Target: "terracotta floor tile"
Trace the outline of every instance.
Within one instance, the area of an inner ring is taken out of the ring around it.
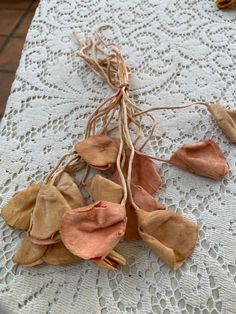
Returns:
[[[28,13],[23,20],[19,26],[14,34],[14,36],[25,36],[27,33],[33,17],[35,13],[35,10],[32,10],[28,12]]]
[[[8,36],[0,36],[0,50],[5,41],[7,37]]]
[[[15,71],[18,66],[19,61],[24,43],[24,38],[12,38],[8,43],[0,54],[0,70]]]
[[[7,35],[11,32],[18,22],[21,16],[23,15],[24,11],[22,10],[9,10],[1,9],[0,12],[0,35]]]
[[[9,9],[22,9],[29,8],[27,7],[31,4],[32,0],[0,0],[0,9],[6,8]]]
[[[15,74],[13,73],[8,73],[0,72],[0,120],[3,115],[5,110],[5,106],[10,93],[11,86],[13,81],[15,77]]]

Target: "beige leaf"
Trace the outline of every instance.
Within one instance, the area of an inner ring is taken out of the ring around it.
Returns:
[[[192,253],[196,244],[197,236],[197,226],[180,215],[167,210],[163,210],[150,212],[146,212],[139,209],[138,214],[139,230],[141,238],[147,243],[162,260],[174,270],[178,269]]]
[[[101,200],[107,201],[115,203],[120,203],[122,198],[123,192],[122,187],[114,182],[103,177],[99,175],[95,175],[86,186],[86,188],[88,192],[92,198],[94,202]]]
[[[209,112],[210,112],[220,128],[221,128],[224,133],[232,143],[236,143],[236,110],[226,110],[223,106],[216,104],[212,105],[209,105],[208,108]]]
[[[12,198],[3,208],[1,214],[5,222],[10,226],[17,229],[21,229],[26,230],[29,228],[30,224],[30,216],[35,204],[37,195],[39,191],[40,187],[40,184],[33,184],[24,190],[19,192],[15,194]]]
[[[60,192],[72,209],[84,206],[85,204],[85,202],[83,196],[78,187],[71,176],[66,172],[63,172],[57,184],[57,187]]]
[[[72,263],[81,260],[78,256],[73,255],[64,245],[61,241],[60,243],[49,245],[46,252],[42,258],[43,261],[48,264],[55,265],[62,265]]]
[[[119,148],[119,140],[115,138],[110,137],[103,135],[96,135],[90,137],[83,141],[82,141],[75,145],[75,149],[84,160],[92,167],[97,168],[101,170],[105,170],[111,167],[111,165],[115,163],[118,154]]]
[[[32,241],[28,238],[24,238],[21,243],[14,257],[13,258],[13,262],[21,265],[28,266],[34,266],[43,263],[43,262],[42,258],[47,249],[47,246],[38,245],[31,242]]]
[[[37,240],[49,240],[46,244],[54,243],[58,241],[58,239],[54,239],[54,236],[57,235],[60,225],[61,219],[63,215],[66,211],[70,210],[70,207],[64,198],[55,186],[51,185],[43,184],[41,187],[37,197],[36,203],[31,218],[31,225],[29,231],[29,235],[32,241]]]

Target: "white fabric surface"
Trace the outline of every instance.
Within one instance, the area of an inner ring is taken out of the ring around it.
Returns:
[[[230,108],[235,107],[236,10],[219,11],[213,1],[197,0],[80,0],[41,0],[28,34],[20,63],[7,105],[6,114],[1,122],[0,137],[0,159],[1,165],[0,188],[0,203],[2,207],[15,192],[22,189],[32,182],[40,181],[59,156],[70,147],[77,139],[82,137],[84,126],[89,113],[110,94],[110,90],[75,54],[77,47],[71,36],[73,29],[81,36],[93,34],[96,26],[102,23],[110,23],[114,29],[103,32],[105,37],[119,44],[133,73],[131,80],[132,96],[144,107],[161,104],[174,104],[197,99],[218,102]],[[199,225],[199,239],[194,253],[180,270],[173,272],[141,241],[119,243],[118,249],[128,260],[128,265],[115,272],[100,269],[87,262],[62,267],[44,266],[29,269],[13,265],[12,257],[23,234],[8,227],[0,220],[0,314],[63,313],[67,314],[91,313],[197,313],[236,313],[236,147],[228,142],[204,108],[175,111],[160,111],[154,114],[159,125],[151,144],[154,154],[168,157],[180,145],[199,141],[208,138],[213,138],[224,152],[230,167],[229,175],[221,182],[214,182],[209,179],[195,176],[163,164],[156,165],[164,181],[158,197],[169,209],[182,214]]]

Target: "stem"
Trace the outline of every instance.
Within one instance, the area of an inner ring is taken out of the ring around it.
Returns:
[[[209,106],[209,103],[207,102],[196,101],[189,104],[185,104],[177,106],[159,106],[153,107],[149,109],[142,111],[138,113],[134,114],[135,117],[141,115],[142,115],[149,112],[159,110],[165,110],[165,109],[169,110],[182,109],[197,105],[203,105],[207,107]]]

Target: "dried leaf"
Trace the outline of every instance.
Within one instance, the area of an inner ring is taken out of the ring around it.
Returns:
[[[139,228],[140,236],[154,251],[160,258],[174,270],[178,269],[193,252],[197,238],[197,226],[180,215],[167,210],[163,210],[151,212],[146,212],[142,210],[138,211]]]
[[[92,262],[93,262],[99,266],[105,268],[112,270],[116,270],[118,267],[119,266],[123,266],[127,264],[127,262],[125,258],[121,255],[120,254],[113,250],[103,259],[93,259]]]
[[[209,105],[208,108],[209,112],[210,112],[220,128],[221,128],[224,133],[232,143],[236,143],[236,110],[226,110],[223,106],[215,104],[216,105]]]
[[[206,140],[198,143],[192,144],[184,145],[180,148],[171,156],[170,163],[177,167],[189,172],[199,175],[204,176],[211,178],[215,180],[222,180],[228,172],[228,166],[223,153],[220,149],[218,145],[211,140]]]
[[[105,178],[99,175],[95,175],[92,179],[86,186],[86,188],[88,192],[92,198],[94,202],[101,200],[107,201],[115,203],[120,203],[122,198],[123,192],[123,190],[121,186],[117,184],[112,181]]]
[[[103,258],[114,248],[124,234],[126,225],[126,210],[122,205],[104,201],[99,201],[95,203],[84,207],[71,210],[65,213],[62,219],[60,233],[63,242],[70,252],[84,259]]]
[[[32,214],[31,219],[31,225],[29,231],[29,235],[32,241],[37,243],[41,240],[43,241],[42,244],[52,244],[59,241],[54,236],[58,236],[58,232],[60,225],[61,219],[64,213],[70,209],[69,205],[61,194],[55,186],[51,185],[43,184],[41,187],[37,197],[35,207]]]
[[[152,195],[153,194],[158,190],[160,186],[162,181],[151,159],[145,156],[140,155],[136,153],[135,153],[133,161],[131,183],[140,186],[144,189],[150,194]],[[128,172],[128,167],[130,155],[130,151],[128,148],[126,151],[126,158],[124,167],[123,172],[126,177]],[[113,181],[119,184],[120,184],[120,180],[119,175],[117,169],[113,175]]]
[[[84,206],[85,204],[85,202],[83,196],[78,187],[71,176],[66,172],[63,172],[57,184],[57,187],[60,192],[67,202],[71,208],[72,209]]]
[[[42,258],[47,249],[47,246],[38,245],[31,242],[29,238],[24,238],[21,243],[14,257],[13,258],[13,262],[21,265],[28,266],[33,266],[41,264],[43,262]]]
[[[221,9],[226,9],[231,7],[235,5],[236,3],[236,1],[234,0],[215,0],[216,3],[218,8]]]
[[[40,184],[33,184],[24,190],[19,192],[15,194],[11,200],[3,207],[1,214],[5,222],[10,226],[17,229],[21,229],[26,230],[29,228],[30,222],[30,216],[35,204],[37,195],[39,191],[40,187]]]
[[[119,148],[119,140],[115,138],[110,137],[103,135],[95,135],[97,136],[92,136],[83,141],[82,141],[75,145],[75,149],[80,155],[90,166],[101,170],[105,170],[111,167],[111,165],[115,163],[118,154]]]
[[[48,264],[55,265],[62,265],[72,263],[80,260],[80,258],[79,257],[74,255],[66,248],[62,242],[59,243],[50,245],[48,247],[46,252],[42,258],[43,261]]]
[[[133,240],[137,240],[140,238],[138,230],[138,226],[137,215],[130,201],[128,200],[126,204],[127,226],[126,224],[126,226],[125,235],[127,239],[128,240],[132,241]]]
[[[147,192],[140,186],[132,184],[132,193],[134,201],[138,207],[144,210],[149,212],[157,210],[161,210],[165,209],[165,207],[151,195]]]

